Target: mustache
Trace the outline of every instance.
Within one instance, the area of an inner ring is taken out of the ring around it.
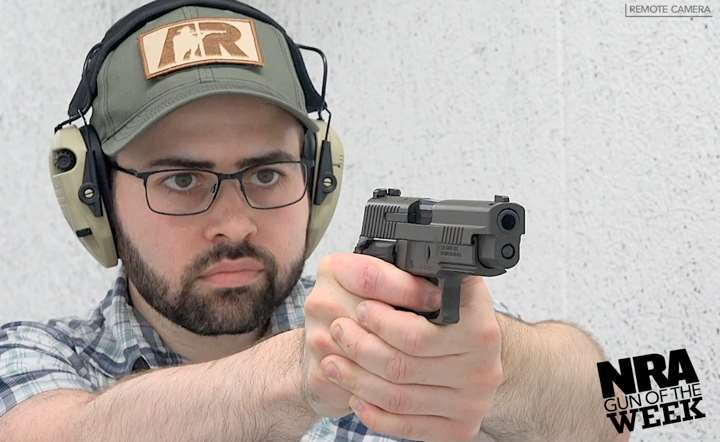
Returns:
[[[193,279],[215,263],[225,259],[230,260],[234,260],[247,257],[255,259],[262,263],[267,271],[274,267],[274,262],[272,255],[258,247],[252,245],[246,242],[233,244],[227,243],[220,243],[199,257],[194,260],[187,275],[189,280]]]

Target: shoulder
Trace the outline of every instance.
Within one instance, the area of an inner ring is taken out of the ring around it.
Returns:
[[[45,322],[27,321],[10,322],[0,326],[0,416],[22,401],[38,394],[57,389],[78,389],[92,391],[106,386],[114,380],[117,374],[127,372],[129,347],[124,345],[131,337],[133,331],[128,324],[132,322],[120,303],[118,294],[111,291],[86,318],[70,317],[49,320]]]
[[[76,349],[84,344],[84,340],[69,332],[72,328],[68,323],[45,323],[26,321],[8,323],[0,327],[0,417],[21,402],[31,397],[44,392],[59,389],[80,389],[88,391],[93,390],[93,384],[90,379],[87,366]]]
[[[8,351],[15,358],[19,358],[31,350],[65,357],[67,361],[76,368],[80,370],[80,361],[77,355],[93,353],[88,348],[107,345],[107,337],[113,324],[113,298],[110,293],[84,318],[74,316],[52,319],[45,322],[29,321],[18,321],[5,324],[0,327],[0,361],[8,357]],[[21,348],[24,352],[18,351]]]
[[[7,323],[0,327],[0,362],[5,361],[10,357],[15,361],[20,361],[28,352],[33,352],[64,357],[69,363],[79,369],[80,365],[79,354],[91,353],[88,348],[94,346],[98,346],[106,342],[102,335],[109,333],[105,318],[98,307],[88,318],[68,317],[49,320],[45,322],[29,321],[19,321]]]
[[[30,321],[21,321],[4,324],[0,328],[0,362],[7,360],[9,354],[16,358],[23,356],[27,352],[33,351],[51,354],[63,355],[69,358],[77,352],[77,347],[83,347],[86,341],[83,332],[87,327],[77,318],[51,320],[45,323]]]

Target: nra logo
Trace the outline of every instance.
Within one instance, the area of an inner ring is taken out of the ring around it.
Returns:
[[[263,62],[254,25],[250,19],[231,19],[197,18],[173,23],[141,34],[139,38],[140,53],[143,59],[146,79],[190,66],[203,64],[222,63],[248,64],[262,66]]]
[[[639,425],[637,417],[642,416],[642,429],[694,420],[707,416],[699,407],[703,398],[698,376],[686,350],[679,349],[670,351],[667,357],[660,354],[649,354],[620,359],[617,368],[608,361],[596,363],[607,417],[613,424],[617,432],[632,431]],[[613,385],[617,386],[625,395],[616,398]]]

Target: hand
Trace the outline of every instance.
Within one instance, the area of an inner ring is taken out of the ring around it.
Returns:
[[[403,292],[406,299],[422,299],[420,285],[409,284],[414,277],[376,258],[372,264],[354,257],[345,258],[344,272],[337,274],[339,284],[350,292],[370,300],[359,302],[351,314],[339,314],[330,326],[333,332],[341,330],[341,334],[334,334],[334,344],[342,350],[322,358],[320,365],[326,371],[334,364],[338,373],[336,385],[352,394],[349,404],[367,426],[375,431],[397,437],[430,441],[471,440],[478,434],[483,418],[491,407],[495,392],[503,380],[501,358],[501,336],[489,291],[481,277],[466,277],[461,288],[460,323],[440,327],[415,313],[396,310],[389,305],[397,305],[397,292]],[[372,266],[377,275],[370,279],[357,276]],[[439,305],[439,290],[433,286],[437,297],[436,309]]]
[[[343,416],[352,412],[349,403],[351,392],[329,380],[320,367],[320,361],[330,354],[343,355],[343,351],[334,341],[330,333],[330,325],[338,318],[355,318],[355,310],[358,304],[366,299],[380,299],[387,303],[412,309],[418,311],[433,311],[438,309],[440,304],[440,293],[438,288],[425,279],[404,272],[389,264],[370,256],[355,254],[335,254],[327,257],[320,262],[316,283],[305,303],[305,344],[303,360],[304,392],[305,400],[319,416]]]

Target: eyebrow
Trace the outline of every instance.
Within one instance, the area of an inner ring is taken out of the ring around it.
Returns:
[[[197,160],[189,158],[177,156],[170,156],[156,159],[150,162],[147,166],[149,168],[161,166],[186,168],[209,169],[214,169],[217,165],[211,161]],[[296,161],[300,160],[291,154],[284,151],[273,151],[262,155],[243,159],[236,162],[235,166],[239,169],[265,163],[279,161]]]

